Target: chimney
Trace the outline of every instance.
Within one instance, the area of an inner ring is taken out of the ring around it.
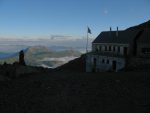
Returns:
[[[109,34],[111,37],[111,33],[112,29],[110,26],[110,30]]]
[[[116,37],[118,37],[118,28],[117,26]]]

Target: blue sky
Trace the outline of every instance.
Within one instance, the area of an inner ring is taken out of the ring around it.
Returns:
[[[11,37],[12,36],[18,36],[22,38],[27,36],[32,37],[56,35],[63,35],[82,36],[86,35],[86,31],[87,25],[91,28],[92,34],[93,36],[97,36],[101,31],[105,30],[109,30],[110,25],[112,28],[112,30],[116,30],[116,25],[120,29],[124,29],[131,26],[150,20],[150,0],[0,0],[0,37],[7,36]]]

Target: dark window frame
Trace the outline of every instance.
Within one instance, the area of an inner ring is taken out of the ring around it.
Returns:
[[[103,50],[102,49],[101,45],[100,47],[99,45],[99,51]]]
[[[95,51],[98,52],[99,51],[97,47],[96,47]]]
[[[109,51],[111,51],[111,46],[109,46]]]
[[[107,64],[109,64],[109,59],[107,59]]]
[[[116,46],[113,46],[113,50],[115,53],[116,48],[115,50]]]
[[[102,63],[105,63],[105,59],[102,59]]]
[[[107,51],[107,46],[105,46],[105,51]]]
[[[118,46],[117,49],[118,53],[120,53],[120,46]]]

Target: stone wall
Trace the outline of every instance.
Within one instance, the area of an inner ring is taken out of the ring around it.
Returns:
[[[128,62],[126,70],[129,71],[150,71],[150,58],[141,58],[133,57],[129,59]]]
[[[146,54],[142,53],[142,48],[150,48],[150,44],[138,44],[137,51],[137,56],[142,57],[150,57],[150,53],[148,54]]]

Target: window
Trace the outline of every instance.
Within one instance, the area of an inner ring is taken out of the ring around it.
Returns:
[[[93,61],[94,66],[96,66],[96,62],[97,62],[96,58],[94,58]]]
[[[99,51],[101,51],[102,47],[100,45],[99,47]]]
[[[113,51],[115,51],[115,46],[113,46]]]
[[[107,51],[107,46],[105,46],[105,51]]]
[[[107,64],[109,64],[109,60],[107,60]]]
[[[98,47],[96,47],[96,52],[98,52]]]
[[[99,45],[95,46],[95,51],[97,52],[101,51],[99,50],[101,49]]]
[[[120,51],[120,47],[118,45],[118,54]]]
[[[109,51],[111,51],[111,46],[109,46]]]
[[[124,55],[126,56],[128,52],[127,48],[128,49],[127,47],[124,47],[123,52]]]
[[[94,52],[98,51],[97,50],[97,46],[96,45],[92,46],[94,47]]]
[[[105,61],[106,60],[102,59],[102,63],[105,63]]]

